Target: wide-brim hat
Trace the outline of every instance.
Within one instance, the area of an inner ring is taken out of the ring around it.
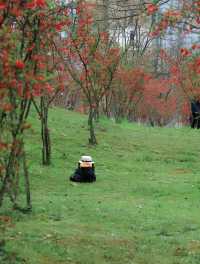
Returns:
[[[92,166],[94,163],[91,156],[82,156],[80,160],[79,161],[79,162],[82,168],[83,167],[92,167]]]
[[[79,162],[90,162],[94,163],[91,156],[81,156],[81,160],[80,158]]]

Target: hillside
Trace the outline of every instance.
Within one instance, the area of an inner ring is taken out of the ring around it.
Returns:
[[[33,128],[27,135],[27,149],[31,179],[33,206],[33,212],[27,215],[12,211],[5,205],[0,214],[10,216],[12,220],[3,235],[7,240],[4,253],[0,252],[0,263],[15,264],[124,264],[200,264],[200,206],[199,202],[200,190],[200,156],[199,131],[188,128],[152,128],[124,122],[118,125],[103,118],[97,126],[97,137],[100,144],[96,147],[91,147],[87,145],[88,136],[86,116],[59,109],[51,109],[50,116],[50,127],[52,139],[53,163],[50,167],[41,167],[40,132],[39,121],[32,115]],[[68,179],[73,172],[81,155],[86,154],[91,155],[96,163],[97,182],[93,184],[73,184]]]

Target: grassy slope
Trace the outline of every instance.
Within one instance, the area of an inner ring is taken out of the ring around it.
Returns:
[[[125,123],[118,125],[103,119],[98,126],[98,134],[99,144],[96,148],[90,147],[86,144],[88,134],[86,117],[79,114],[58,110],[51,110],[50,123],[53,145],[53,164],[50,168],[40,166],[40,138],[38,121],[34,120],[34,133],[30,133],[27,137],[33,201],[33,212],[29,215],[23,215],[4,208],[2,213],[12,216],[14,225],[8,228],[5,235],[8,240],[6,250],[15,252],[29,264],[56,264],[60,263],[71,264],[103,264],[108,263],[129,264],[200,264],[200,205],[199,201],[200,191],[199,160],[200,156],[199,131],[187,128],[179,129],[151,128]],[[93,184],[71,184],[68,179],[69,175],[73,172],[79,158],[82,154],[90,154],[96,162],[97,182]],[[14,257],[10,263],[15,264]]]

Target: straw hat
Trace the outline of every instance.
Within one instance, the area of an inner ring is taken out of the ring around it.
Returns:
[[[95,163],[92,161],[92,157],[90,156],[81,156],[81,159],[79,161],[80,167],[93,167],[91,166]]]

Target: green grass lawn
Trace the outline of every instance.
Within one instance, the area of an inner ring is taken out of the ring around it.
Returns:
[[[32,116],[33,130],[27,134],[27,148],[31,180],[33,209],[32,213],[25,215],[12,210],[8,202],[1,210],[2,215],[10,216],[12,220],[7,226],[3,235],[6,239],[5,252],[0,252],[0,263],[13,264],[113,264],[200,264],[200,131],[187,128],[152,128],[124,122],[119,124],[103,119],[97,126],[97,137],[100,144],[96,147],[88,147],[87,117],[79,114],[58,109],[50,111],[50,126],[52,139],[53,161],[51,167],[41,167],[40,131],[39,122]],[[73,172],[81,155],[92,155],[96,163],[97,182],[93,184],[73,184],[69,181],[69,177]]]

